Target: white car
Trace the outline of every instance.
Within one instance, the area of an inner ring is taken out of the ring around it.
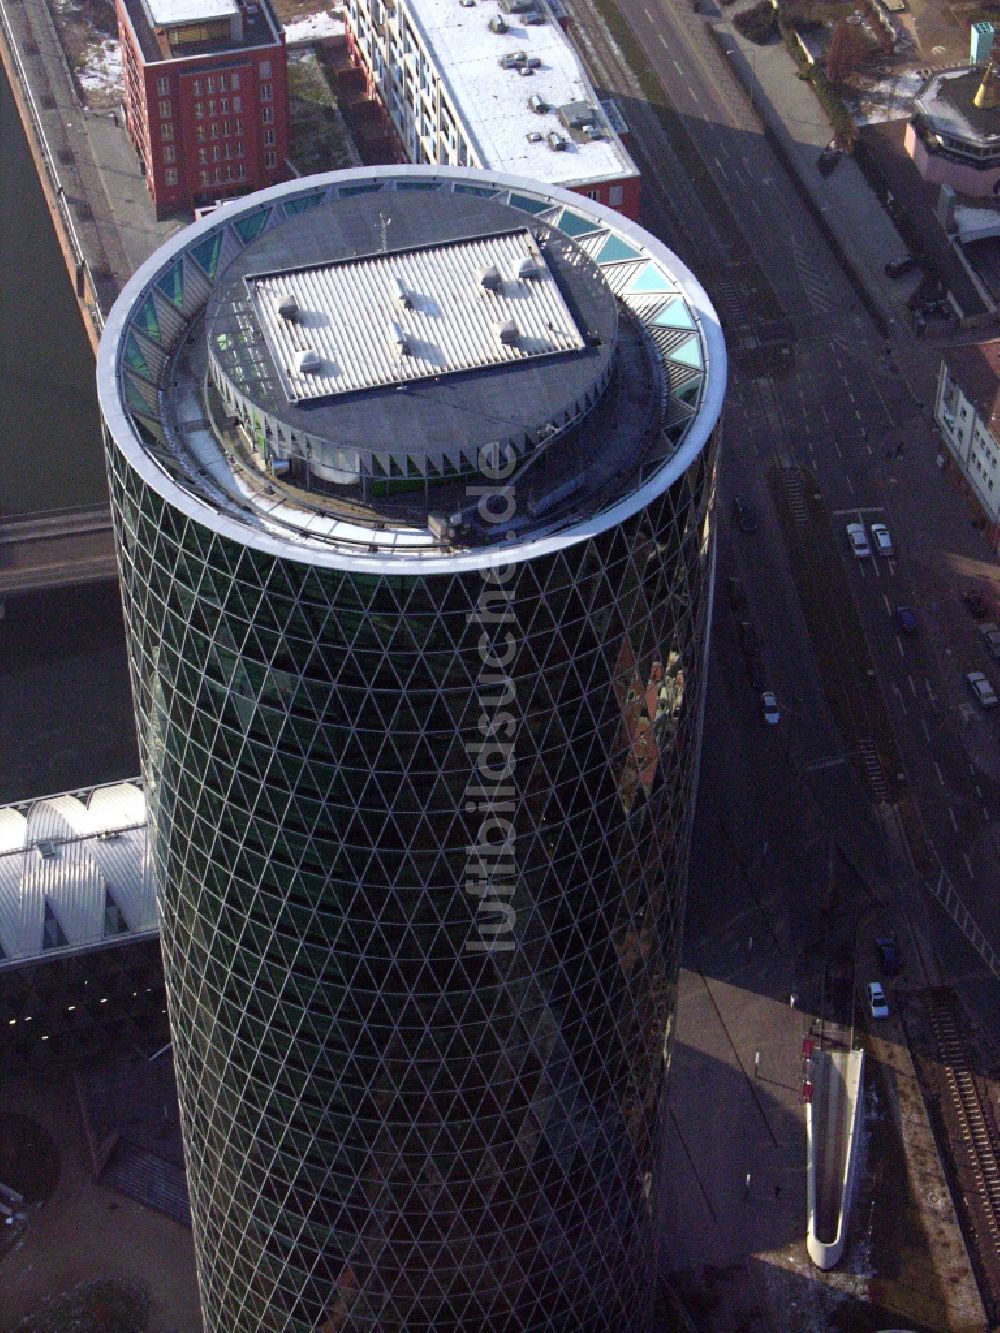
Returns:
[[[874,980],[867,986],[870,1013],[873,1018],[888,1018],[890,1010],[881,984]]]
[[[780,720],[780,713],[776,696],[774,692],[770,691],[763,691],[761,698],[763,720],[770,725],[776,725]]]
[[[873,523],[870,528],[872,544],[877,555],[888,557],[894,555],[894,546],[888,529],[884,523]]]
[[[966,674],[966,679],[969,687],[978,704],[985,709],[994,708],[998,703],[998,698],[989,679],[981,671],[973,671]]]
[[[863,523],[857,522],[846,525],[847,535],[854,555],[860,559],[872,556],[867,535]]]

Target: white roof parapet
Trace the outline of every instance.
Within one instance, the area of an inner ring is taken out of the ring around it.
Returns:
[[[0,809],[0,968],[74,948],[93,947],[122,937],[156,933],[158,924],[147,846],[145,801],[139,783],[117,783],[93,790],[42,798]]]

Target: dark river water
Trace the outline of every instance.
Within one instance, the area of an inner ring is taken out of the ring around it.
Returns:
[[[94,379],[94,361],[9,86],[0,66],[0,515],[98,503],[106,493]]]

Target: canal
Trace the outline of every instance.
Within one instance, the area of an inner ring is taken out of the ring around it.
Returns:
[[[92,504],[107,496],[94,379],[94,361],[10,88],[0,67],[0,515]]]
[[[0,513],[17,513],[96,503],[106,496],[93,358],[12,95],[0,66]],[[123,778],[139,772],[118,585],[111,583],[10,598],[0,619],[0,803]]]

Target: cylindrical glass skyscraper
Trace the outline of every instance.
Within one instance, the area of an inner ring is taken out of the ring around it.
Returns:
[[[651,1306],[653,1234],[649,1212],[672,1023],[710,614],[714,439],[725,383],[724,341],[704,292],[671,252],[622,217],[562,190],[460,169],[388,168],[310,178],[233,203],[175,238],[139,270],[112,312],[100,353],[99,382],[151,832],[203,1309],[210,1333],[269,1330],[625,1330],[642,1327]]]

